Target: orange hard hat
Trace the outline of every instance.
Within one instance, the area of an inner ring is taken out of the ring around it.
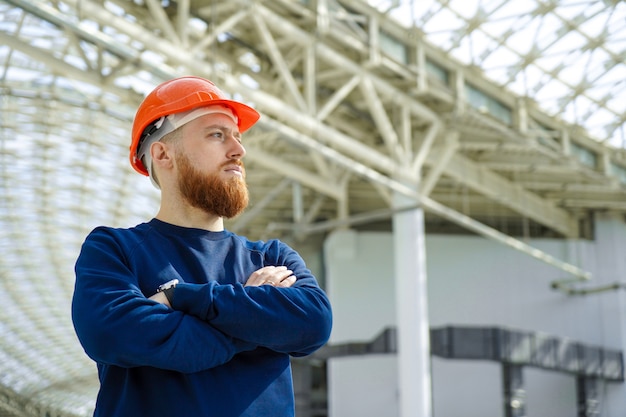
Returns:
[[[148,171],[136,154],[141,141],[145,137],[144,132],[146,128],[162,117],[187,111],[195,108],[213,105],[222,105],[230,108],[236,117],[239,130],[243,133],[258,121],[260,115],[256,110],[242,103],[228,99],[225,94],[210,81],[199,77],[187,76],[167,81],[157,86],[141,103],[135,115],[132,131],[132,139],[130,147],[130,163],[136,171],[148,177]]]

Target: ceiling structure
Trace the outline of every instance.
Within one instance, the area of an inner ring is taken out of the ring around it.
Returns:
[[[230,229],[254,239],[278,237],[300,244],[317,241],[339,226],[390,231],[392,213],[420,206],[425,209],[428,232],[474,232],[519,249],[579,278],[587,278],[586,272],[525,245],[524,237],[592,238],[595,212],[626,213],[626,76],[626,4],[618,0],[448,1],[274,0],[162,0],[0,0],[0,304],[0,416],[42,415],[89,416],[97,387],[95,368],[76,343],[69,316],[74,261],[85,235],[96,225],[130,226],[153,217],[158,207],[158,192],[128,165],[131,119],[142,97],[160,81],[188,73],[210,78],[235,98],[250,103],[262,113],[262,120],[244,136],[251,205],[244,214],[228,223]],[[407,207],[394,205],[394,194],[411,197],[416,204]]]

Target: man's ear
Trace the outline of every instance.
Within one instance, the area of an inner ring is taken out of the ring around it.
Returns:
[[[164,170],[171,169],[173,166],[174,156],[172,147],[168,146],[167,144],[159,141],[155,141],[151,146],[150,150],[153,164],[157,167],[158,166],[161,170],[166,169]]]

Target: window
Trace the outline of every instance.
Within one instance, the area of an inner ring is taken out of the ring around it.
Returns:
[[[473,107],[483,112],[488,113],[508,125],[512,125],[512,113],[511,109],[496,99],[483,92],[470,84],[465,84],[466,96],[469,104]]]

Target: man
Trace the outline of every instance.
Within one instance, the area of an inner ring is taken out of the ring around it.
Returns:
[[[161,191],[161,206],[155,218],[130,229],[95,228],[85,240],[75,267],[76,281],[71,313],[76,333],[87,354],[97,363],[100,385],[94,416],[119,417],[283,417],[295,415],[290,357],[310,354],[327,342],[331,328],[331,304],[300,256],[280,240],[252,242],[224,229],[223,219],[238,215],[248,204],[241,134],[258,120],[259,114],[245,104],[229,100],[210,81],[195,77],[182,77],[161,84],[143,100],[135,116],[130,151],[131,166],[149,177]]]

